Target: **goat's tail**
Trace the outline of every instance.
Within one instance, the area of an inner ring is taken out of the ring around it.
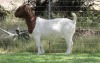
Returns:
[[[74,19],[73,20],[73,21],[76,25],[77,18],[77,15],[76,14],[72,12],[73,13],[71,13]]]

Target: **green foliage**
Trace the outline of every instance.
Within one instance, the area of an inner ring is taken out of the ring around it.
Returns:
[[[5,19],[8,13],[9,15],[9,12],[7,11],[0,5],[0,22],[4,20],[5,20]]]
[[[99,11],[95,12],[97,11],[86,11],[84,12],[76,14],[81,17],[78,17],[78,19],[77,26],[80,27],[86,27],[84,28],[89,27],[96,27],[100,28],[100,17],[99,19],[100,15],[100,12]]]

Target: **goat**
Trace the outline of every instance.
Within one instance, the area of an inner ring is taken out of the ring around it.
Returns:
[[[66,50],[65,54],[70,54],[72,51],[73,42],[72,39],[75,32],[76,26],[77,17],[75,13],[72,13],[72,15],[74,18],[75,19],[71,20],[67,18],[61,18],[49,19],[51,20],[41,18],[36,16],[35,15],[32,8],[29,4],[24,4],[20,6],[15,12],[15,17],[26,19],[25,20],[28,27],[28,32],[30,33],[31,37],[33,37],[35,39],[38,50],[38,53],[36,54],[41,54],[45,53],[41,40],[41,38],[47,38],[45,39],[56,38],[64,38],[66,42],[67,46],[67,50]]]

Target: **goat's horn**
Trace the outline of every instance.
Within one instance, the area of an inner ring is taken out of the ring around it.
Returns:
[[[1,30],[6,33],[10,35],[14,35],[14,34],[5,30],[1,28],[0,29]]]

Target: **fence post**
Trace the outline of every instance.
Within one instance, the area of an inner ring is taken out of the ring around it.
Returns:
[[[49,4],[48,2],[48,19],[51,19],[51,0],[48,0]]]
[[[48,19],[51,19],[51,0],[48,0]],[[51,48],[50,45],[51,47],[51,42],[49,40],[49,53],[51,52]]]

